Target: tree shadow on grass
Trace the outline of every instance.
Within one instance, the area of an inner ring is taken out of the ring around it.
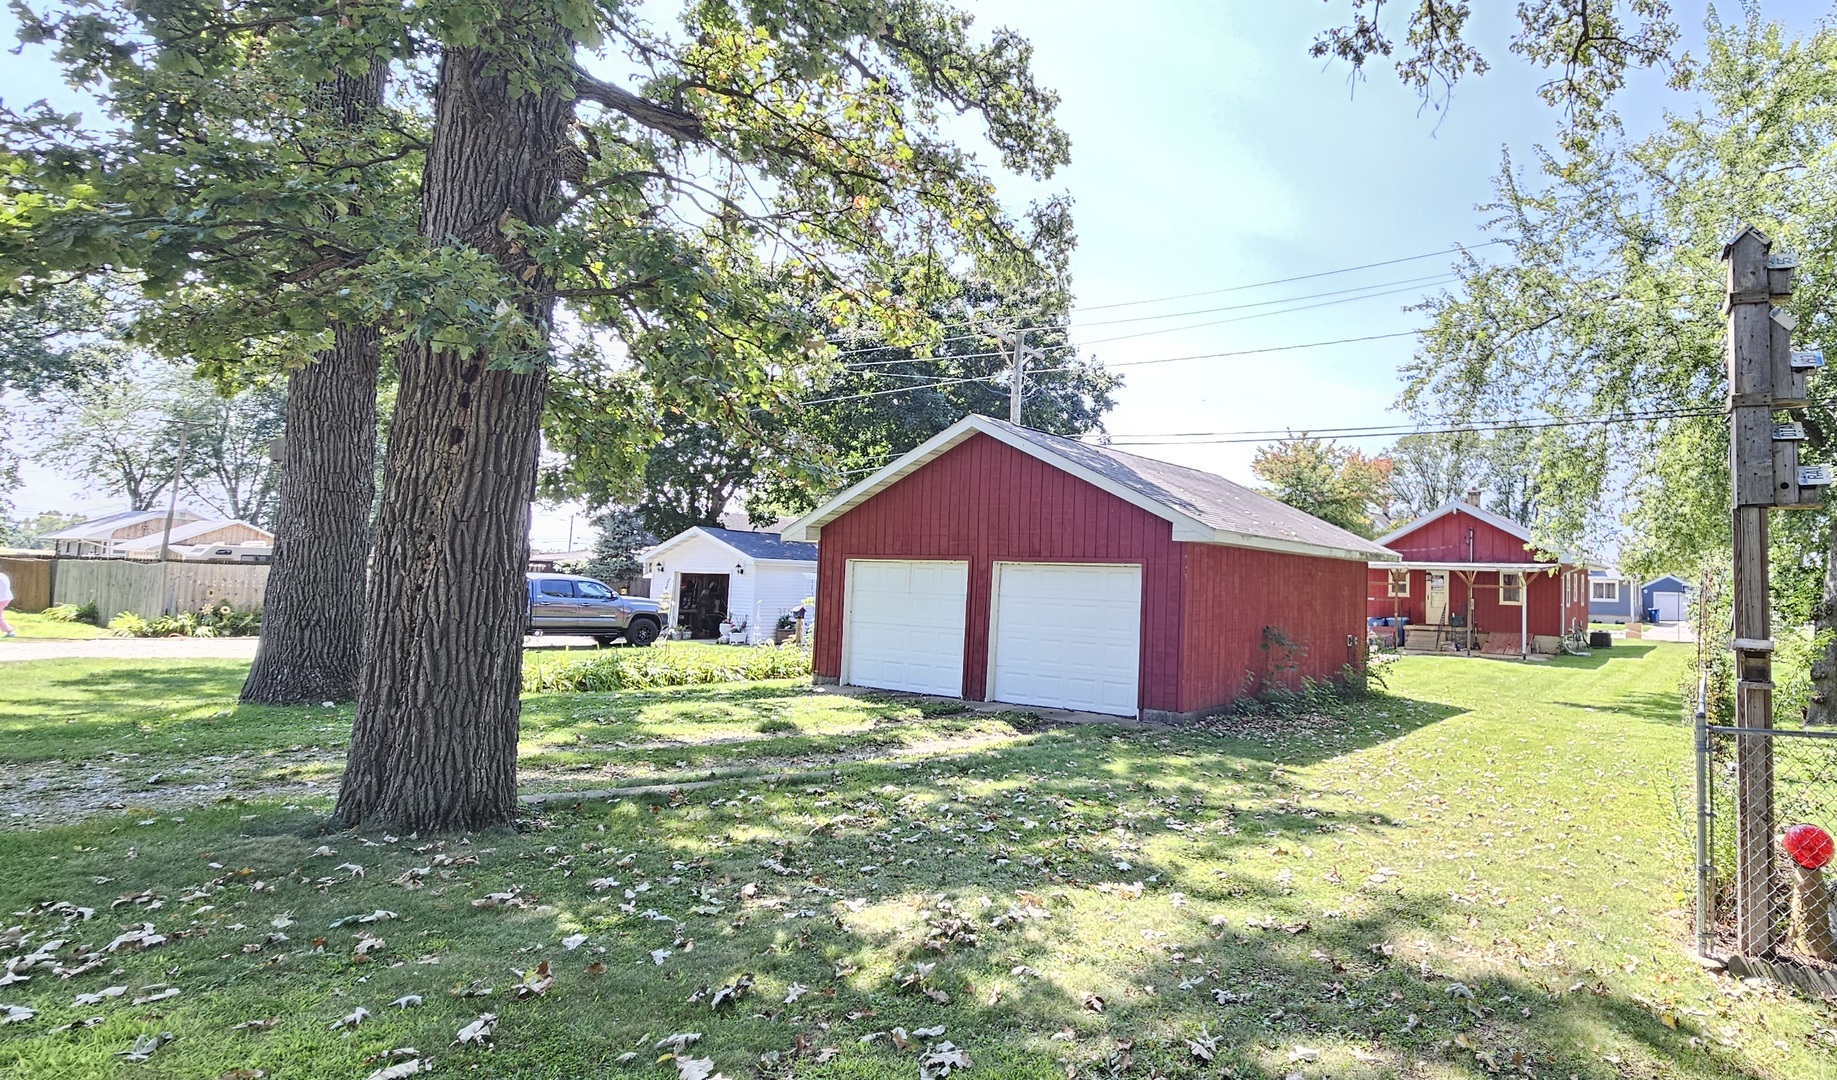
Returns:
[[[181,701],[188,706],[210,699],[225,699],[232,705],[246,675],[247,661],[169,661],[160,663],[114,664],[48,680],[62,697],[150,706],[167,701]]]
[[[1555,669],[1598,669],[1619,661],[1642,659],[1657,648],[1657,644],[1643,643],[1619,643],[1607,649],[1595,649],[1587,656],[1556,656],[1549,661],[1549,666]]]
[[[1562,707],[1599,713],[1618,713],[1647,722],[1660,723],[1669,726],[1678,726],[1685,720],[1683,699],[1679,695],[1656,692],[1646,692],[1620,695],[1591,702],[1583,702],[1560,700],[1551,703]]]

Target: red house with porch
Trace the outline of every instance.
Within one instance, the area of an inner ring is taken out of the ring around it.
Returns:
[[[1476,490],[1376,540],[1399,555],[1401,562],[1372,562],[1368,572],[1367,614],[1369,618],[1390,620],[1402,629],[1407,651],[1473,651],[1502,656],[1557,653],[1563,635],[1586,630],[1588,619],[1588,564],[1577,557],[1537,552],[1529,531],[1515,521],[1479,508]]]

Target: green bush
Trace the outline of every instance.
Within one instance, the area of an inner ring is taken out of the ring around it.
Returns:
[[[184,612],[147,619],[130,612],[118,613],[108,624],[109,629],[123,635],[138,637],[232,637],[255,636],[260,632],[260,611],[238,609],[225,603],[193,612]]]
[[[99,627],[103,625],[95,600],[90,600],[81,605],[61,604],[47,608],[44,613],[48,618],[54,621],[77,623],[84,623]]]
[[[587,654],[530,654],[525,657],[523,688],[525,692],[595,692],[802,677],[811,674],[810,652],[793,646],[719,647],[673,647],[661,645],[652,648],[605,650]]]

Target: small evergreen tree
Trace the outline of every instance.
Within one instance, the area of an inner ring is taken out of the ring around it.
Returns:
[[[599,531],[594,547],[594,555],[585,568],[586,575],[608,582],[631,579],[643,575],[643,563],[638,554],[658,541],[644,526],[643,520],[636,511],[626,508],[614,508],[597,517],[595,524]]]

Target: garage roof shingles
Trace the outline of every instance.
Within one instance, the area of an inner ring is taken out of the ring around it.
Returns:
[[[1186,514],[1214,528],[1252,536],[1261,536],[1326,547],[1369,551],[1378,556],[1394,557],[1394,553],[1369,540],[1214,474],[993,420],[1035,445],[1068,459],[1146,497]]]

